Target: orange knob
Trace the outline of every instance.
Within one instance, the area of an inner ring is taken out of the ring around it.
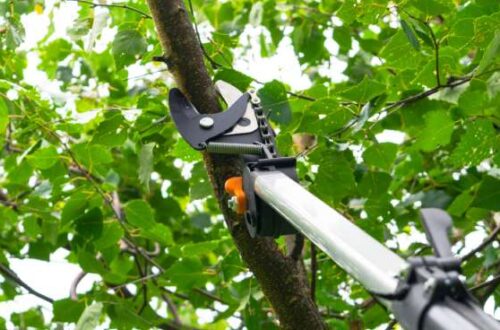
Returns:
[[[239,177],[232,177],[226,180],[225,185],[225,191],[232,196],[229,202],[233,201],[234,205],[234,211],[238,214],[244,214],[247,208],[246,201],[246,197],[245,193],[243,189],[243,179],[240,175]]]

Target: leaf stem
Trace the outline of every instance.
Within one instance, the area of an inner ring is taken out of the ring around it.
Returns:
[[[85,0],[65,0],[75,2],[91,5],[93,7],[100,7],[119,8],[126,9],[141,15],[144,18],[151,19],[152,17],[151,15],[147,14],[147,13],[133,7],[131,7],[125,4],[124,5],[116,4],[109,4],[95,3],[91,1]]]

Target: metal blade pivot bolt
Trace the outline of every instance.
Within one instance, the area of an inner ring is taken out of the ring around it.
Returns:
[[[204,117],[199,120],[200,127],[207,129],[211,128],[214,124],[214,120],[212,118],[208,117]]]
[[[261,100],[260,99],[257,95],[256,91],[254,89],[250,89],[248,92],[251,98],[251,103],[255,105],[256,105],[260,104]]]

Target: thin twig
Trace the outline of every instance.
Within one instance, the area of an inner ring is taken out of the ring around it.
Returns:
[[[54,301],[53,299],[37,291],[30,286],[21,279],[19,278],[17,274],[10,269],[4,265],[0,263],[0,273],[1,273],[7,278],[11,280],[19,286],[25,289],[31,294],[32,294],[45,301],[51,303],[55,302]]]
[[[453,88],[459,86],[468,82],[475,77],[471,75],[472,76],[468,76],[457,78],[452,81],[448,83],[443,85],[437,86],[428,90],[408,97],[393,103],[383,109],[378,113],[386,113],[386,117],[390,115],[399,108],[410,104],[434,94],[445,88]],[[373,128],[378,122],[377,119],[369,128]]]
[[[90,5],[93,7],[103,7],[116,8],[120,8],[132,11],[139,14],[144,18],[150,19],[153,17],[152,16],[140,10],[133,7],[131,7],[125,4],[126,5],[114,4],[109,4],[95,3],[91,1],[83,0],[67,0],[65,1],[69,1],[81,3]]]
[[[429,30],[434,44],[435,52],[435,60],[436,82],[437,86],[441,86],[440,75],[440,69],[439,52],[439,48],[440,46],[431,27],[427,24],[424,25],[427,26]]]
[[[438,42],[434,32],[431,27],[427,21],[424,21],[416,17],[405,11],[404,11],[408,16],[415,20],[420,22],[429,30],[434,47],[435,51],[435,59],[436,83],[438,87],[441,86],[440,75],[440,71],[439,52],[439,46],[440,48],[439,42]]]
[[[210,57],[210,56],[206,50],[201,40],[201,39],[197,23],[196,21],[192,3],[192,0],[188,0],[189,7],[192,17],[193,24],[195,29],[195,33],[199,44],[204,56],[208,61],[214,70],[222,66]]]
[[[174,322],[179,325],[183,324],[182,323],[176,306],[173,302],[168,295],[166,290],[161,290],[163,291],[160,295],[167,305],[168,310],[171,312],[174,319]]]
[[[460,259],[463,261],[469,259],[475,255],[478,252],[482,250],[494,241],[499,233],[500,233],[500,225],[498,225],[484,241],[475,248],[469,252]]]
[[[489,280],[474,286],[469,289],[469,291],[473,292],[484,288],[492,285],[495,286],[499,284],[500,284],[500,275],[496,275],[496,276]]]
[[[169,68],[164,68],[159,70],[151,72],[150,72],[143,74],[130,77],[126,78],[125,78],[121,81],[125,81],[139,79],[146,77],[150,75],[167,71],[169,71]]]
[[[77,289],[78,286],[81,281],[87,274],[85,271],[81,271],[74,279],[71,284],[70,289],[70,298],[75,301],[78,300]]]
[[[204,290],[197,288],[193,288],[192,290],[197,293],[213,300],[221,303],[226,305],[230,305],[223,300],[223,299],[208,292]]]
[[[463,84],[471,80],[474,76],[468,76],[457,78],[450,82],[446,84],[437,86],[428,90],[414,95],[393,103],[384,109],[386,111],[397,107],[404,106],[424,98],[436,93],[442,89],[447,88],[453,88]]]
[[[299,94],[289,91],[286,92],[286,93],[291,96],[301,99],[309,101],[316,101],[316,99],[312,97],[305,95]]]
[[[110,288],[113,290],[115,290],[120,289],[132,284],[143,282],[148,280],[153,279],[162,275],[162,273],[157,273],[153,274],[150,274],[146,276],[138,278],[128,282],[112,287]]]
[[[143,302],[139,309],[137,313],[140,315],[146,307],[148,303],[148,295],[147,284],[146,282],[142,282]],[[141,277],[142,278],[148,275],[147,271],[147,267],[145,271],[143,270],[139,260],[137,253],[133,255],[134,262]]]

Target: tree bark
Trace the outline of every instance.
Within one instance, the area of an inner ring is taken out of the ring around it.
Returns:
[[[265,295],[273,307],[282,328],[287,329],[327,329],[311,296],[306,274],[301,261],[296,261],[282,253],[272,238],[250,238],[243,220],[227,207],[227,196],[224,190],[224,183],[227,178],[240,174],[239,158],[228,156],[204,154],[205,165],[213,184],[214,192],[226,221],[228,227],[244,261],[256,277]],[[182,0],[147,0],[155,23],[156,29],[171,71],[178,86],[194,105],[200,113],[213,113],[221,111],[216,91],[204,64],[203,54],[184,4]]]

